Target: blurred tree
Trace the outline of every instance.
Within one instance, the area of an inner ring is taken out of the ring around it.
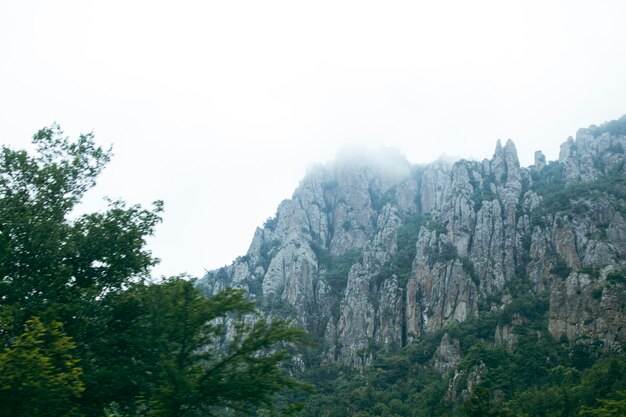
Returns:
[[[141,313],[128,333],[133,336],[133,351],[140,352],[136,378],[143,379],[140,390],[134,398],[141,398],[140,403],[127,403],[124,409],[135,412],[141,409],[149,416],[194,416],[206,415],[225,407],[232,410],[248,411],[261,404],[269,404],[273,394],[288,388],[301,388],[305,386],[283,373],[280,365],[292,356],[291,347],[304,343],[305,332],[281,320],[268,321],[255,315],[254,304],[246,301],[242,290],[225,290],[209,299],[189,281],[178,278],[156,285],[139,286],[125,294],[139,304]]]
[[[302,386],[281,371],[281,364],[291,358],[291,348],[303,342],[305,333],[280,320],[267,321],[256,316],[253,304],[245,301],[242,291],[228,290],[211,298],[205,296],[186,279],[172,279],[160,284],[147,285],[149,270],[157,261],[145,247],[145,241],[161,219],[162,203],[158,200],[151,211],[111,200],[106,211],[82,215],[72,220],[70,215],[110,159],[111,152],[95,145],[92,134],[82,135],[74,142],[69,141],[57,125],[38,131],[33,139],[36,149],[35,156],[5,147],[0,149],[0,416],[93,416],[116,415],[180,416],[207,415],[220,408],[246,411],[262,404],[269,404],[273,394],[283,389]]]
[[[54,322],[45,326],[37,317],[27,321],[23,333],[12,339],[0,354],[0,416],[4,417],[79,416],[77,400],[84,388],[81,378],[82,370],[78,365],[78,361],[73,355],[74,345],[69,337],[62,332],[60,323]]]
[[[598,400],[599,406],[596,408],[582,407],[579,414],[580,416],[589,417],[621,417],[626,416],[626,390],[624,391],[620,391],[617,395],[617,399],[604,399]]]
[[[154,210],[143,210],[138,206],[126,207],[123,202],[110,202],[109,211],[84,215],[73,221],[67,218],[84,195],[95,183],[95,179],[109,160],[111,153],[95,145],[91,134],[83,135],[75,142],[70,142],[57,125],[40,130],[33,138],[37,156],[31,156],[25,151],[16,151],[3,146],[0,152],[0,300],[3,306],[11,306],[15,321],[22,323],[36,315],[47,321],[58,320],[71,327],[80,320],[84,309],[107,293],[122,290],[132,279],[147,276],[148,270],[156,261],[145,248],[145,237],[151,234],[159,221],[163,203],[156,201]],[[68,332],[78,331],[73,328]]]
[[[75,355],[82,359],[88,356],[91,344],[91,328],[99,316],[108,314],[107,306],[133,282],[139,282],[148,276],[148,269],[157,262],[145,248],[145,237],[151,234],[159,221],[163,203],[156,201],[153,210],[145,210],[138,206],[127,207],[123,202],[111,202],[107,211],[83,215],[71,221],[70,215],[87,191],[95,185],[95,179],[110,159],[111,152],[95,145],[92,134],[82,135],[75,141],[68,140],[57,125],[38,131],[33,138],[35,149],[34,157],[22,150],[14,150],[3,146],[0,150],[0,326],[0,336],[7,340],[20,336],[28,320],[35,316],[43,323],[62,322],[62,331],[76,343]],[[86,384],[86,392],[98,391],[98,387]],[[102,371],[92,367],[88,370],[90,375]],[[90,362],[82,360],[81,367],[91,367]]]

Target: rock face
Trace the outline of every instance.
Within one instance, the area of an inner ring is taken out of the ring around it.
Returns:
[[[431,361],[435,369],[440,373],[444,375],[454,370],[456,365],[462,360],[460,344],[458,340],[451,338],[449,334],[445,333],[436,351],[435,352]]]
[[[534,166],[521,168],[513,142],[497,143],[493,157],[480,162],[462,160],[452,164],[440,161],[426,166],[412,166],[399,154],[345,156],[328,165],[311,168],[290,199],[280,203],[276,216],[257,229],[247,254],[225,267],[209,273],[197,283],[210,295],[228,286],[245,288],[267,314],[291,317],[324,343],[323,356],[360,369],[372,361],[374,351],[399,348],[427,333],[481,314],[480,306],[490,300],[493,309],[503,306],[492,300],[511,300],[513,283],[525,282],[534,293],[549,292],[549,332],[556,338],[601,340],[607,350],[626,340],[626,172],[624,167],[625,133],[614,126],[626,125],[626,117],[611,124],[583,129],[562,145],[559,160],[547,163],[541,151],[536,153]],[[516,342],[509,328],[499,328],[501,342],[510,346]],[[442,354],[437,366],[446,372],[454,361]],[[449,353],[456,350],[454,343],[446,338],[440,348]]]

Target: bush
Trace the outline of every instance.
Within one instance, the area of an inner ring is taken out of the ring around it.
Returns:
[[[615,271],[607,274],[607,282],[612,283],[622,283],[620,284],[626,283],[626,269],[623,269],[619,271]]]
[[[619,119],[611,121],[604,123],[599,126],[592,125],[588,129],[593,136],[599,136],[605,133],[615,136],[621,136],[626,135],[626,116],[624,116]]]
[[[556,275],[564,279],[568,277],[572,270],[571,268],[567,266],[563,259],[559,259],[556,263],[554,267],[551,268],[549,272],[552,274]]]
[[[421,228],[425,227],[438,234],[447,233],[447,230],[429,214],[417,214],[406,218],[398,230],[397,235],[397,251],[386,264],[382,267],[378,277],[377,285],[379,285],[385,280],[390,278],[394,275],[397,277],[399,284],[404,287],[411,273],[413,261],[416,255],[416,244]]]
[[[275,217],[270,217],[264,222],[263,227],[265,229],[272,231],[272,232],[275,231],[278,221],[278,215],[273,216]]]
[[[352,266],[360,261],[361,255],[361,251],[353,250],[340,255],[330,257],[326,272],[323,277],[330,286],[332,290],[335,294],[342,294],[347,285],[348,274]]]
[[[462,263],[463,270],[469,275],[472,281],[476,286],[480,286],[480,278],[476,272],[475,269],[473,262],[467,257],[461,257],[460,259]]]

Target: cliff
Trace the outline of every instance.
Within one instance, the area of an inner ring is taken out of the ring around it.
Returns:
[[[374,352],[391,350],[407,345],[431,331],[501,308],[514,301],[522,286],[532,294],[549,298],[548,329],[552,337],[573,342],[598,341],[606,352],[617,350],[626,339],[626,176],[624,164],[626,144],[626,117],[608,124],[582,129],[562,144],[559,160],[547,163],[540,151],[536,153],[534,166],[520,167],[514,142],[498,143],[492,158],[481,161],[437,162],[422,166],[411,165],[403,156],[393,152],[344,156],[327,165],[311,168],[291,198],[279,204],[276,215],[257,229],[247,254],[236,259],[231,265],[209,273],[197,282],[209,295],[229,286],[245,288],[268,315],[290,316],[323,343],[322,356],[359,369],[372,362]],[[498,328],[500,340],[513,344],[507,328]],[[454,368],[442,358],[444,370]]]

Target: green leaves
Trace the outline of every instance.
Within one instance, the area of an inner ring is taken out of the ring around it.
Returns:
[[[90,342],[87,330],[101,319],[95,319],[106,311],[101,303],[110,293],[124,289],[132,281],[147,275],[148,269],[155,261],[145,249],[145,236],[151,234],[160,219],[161,203],[157,203],[154,210],[146,210],[136,206],[126,207],[122,202],[112,202],[106,212],[85,215],[74,221],[67,217],[88,189],[94,186],[96,178],[109,161],[111,152],[96,145],[92,134],[82,135],[74,142],[66,138],[58,125],[38,131],[33,140],[37,150],[34,155],[4,147],[0,151],[0,343],[3,391],[0,400],[0,410],[7,410],[8,415],[72,415],[78,413],[78,397],[86,390],[92,392],[94,387],[84,383],[83,366],[95,371],[90,362],[77,360],[89,358]]]
[[[247,301],[242,291],[229,289],[208,299],[190,281],[176,278],[157,285],[139,285],[128,291],[117,305],[132,317],[126,329],[120,329],[114,334],[102,336],[118,340],[122,338],[126,351],[134,353],[132,368],[105,352],[98,352],[99,369],[119,369],[122,380],[113,383],[127,385],[126,380],[134,380],[136,388],[126,387],[123,392],[134,391],[128,398],[108,398],[116,401],[118,409],[135,412],[138,398],[142,398],[141,406],[148,416],[204,415],[208,411],[226,407],[237,410],[250,410],[262,404],[270,403],[273,394],[285,389],[296,389],[305,387],[282,372],[282,364],[293,356],[292,348],[305,343],[305,332],[282,320],[267,321],[257,316],[253,304]],[[109,377],[99,380],[106,385]],[[124,319],[119,313],[113,316]]]
[[[57,195],[69,203],[76,203],[86,191],[95,185],[95,179],[110,160],[112,152],[110,148],[106,150],[95,145],[93,133],[81,134],[76,142],[71,142],[64,135],[59,125],[55,124],[50,127],[42,129],[34,135],[33,142],[36,146],[38,156],[34,160],[42,177],[46,177],[44,183],[48,185],[50,190],[57,190],[63,194]]]
[[[206,415],[220,408],[247,410],[271,401],[273,394],[287,388],[300,388],[301,384],[283,373],[281,365],[292,357],[294,347],[304,342],[304,332],[281,320],[267,321],[256,315],[254,305],[246,300],[242,291],[229,289],[209,299],[186,278],[174,278],[158,284],[146,285],[150,267],[158,261],[146,248],[146,239],[160,222],[163,203],[157,200],[151,210],[119,201],[109,201],[108,210],[83,215],[72,221],[67,217],[111,158],[111,151],[95,145],[93,134],[82,135],[75,141],[68,140],[57,124],[38,132],[33,139],[37,151],[34,156],[4,147],[0,151],[0,416],[100,416],[105,415],[181,416]]]
[[[39,318],[33,318],[27,321],[23,333],[14,338],[0,354],[0,416],[24,417],[49,416],[78,416],[78,405],[76,401],[85,388],[81,379],[82,370],[79,366],[79,361],[73,354],[75,346],[71,339],[63,333],[59,321],[44,325]]]
[[[73,221],[67,217],[88,189],[94,186],[96,178],[109,161],[112,152],[95,145],[93,134],[82,135],[75,141],[68,141],[57,124],[38,132],[33,139],[37,152],[34,156],[4,147],[0,150],[0,416],[101,416],[105,413],[113,415],[174,416],[207,415],[220,408],[247,410],[270,402],[274,393],[287,388],[299,388],[303,386],[282,372],[282,364],[293,356],[293,348],[304,343],[304,332],[281,320],[267,321],[257,316],[255,309],[240,290],[227,290],[209,299],[186,278],[174,278],[158,284],[146,285],[150,267],[158,262],[146,248],[146,240],[160,221],[164,203],[156,201],[152,210],[111,200],[106,211],[82,215]]]
[[[147,210],[137,206],[128,207],[122,202],[111,202],[107,211],[85,215],[71,222],[67,216],[88,189],[94,186],[96,177],[110,160],[111,152],[96,145],[92,134],[82,135],[74,142],[68,140],[57,124],[38,132],[33,139],[38,152],[33,156],[4,147],[0,152],[0,304],[12,307],[17,323],[24,323],[29,317],[36,316],[48,321],[58,320],[66,324],[73,332],[72,322],[83,308],[108,292],[120,290],[132,280],[147,276],[148,268],[157,261],[144,249],[146,236],[152,234],[162,212],[162,202],[156,202],[153,210]]]
[[[626,390],[618,393],[618,398],[614,400],[610,399],[598,400],[599,406],[596,408],[583,407],[578,415],[585,417],[623,417],[626,413]]]
[[[626,354],[596,351],[589,343],[571,346],[552,339],[546,329],[547,300],[540,296],[520,295],[502,311],[484,313],[479,317],[450,325],[440,331],[428,333],[398,352],[380,354],[369,367],[360,372],[335,369],[336,364],[324,364],[305,373],[305,378],[314,384],[318,392],[307,399],[302,415],[306,417],[323,416],[412,416],[416,417],[459,416],[528,416],[567,417],[584,416],[618,416],[625,397],[619,393],[626,389]],[[453,373],[442,375],[434,368],[433,356],[445,332],[460,342],[462,356]],[[511,347],[495,341],[496,326],[506,327],[515,340]]]
[[[246,410],[258,405],[269,402],[273,394],[285,388],[296,388],[300,386],[295,380],[283,374],[280,365],[291,357],[289,346],[301,345],[304,341],[305,331],[290,326],[288,322],[277,320],[268,321],[254,316],[253,305],[245,300],[243,292],[238,290],[227,290],[207,300],[189,281],[175,280],[160,286],[147,287],[147,293],[158,293],[159,304],[155,307],[162,312],[151,315],[170,319],[167,331],[160,333],[159,343],[169,347],[159,359],[161,379],[154,397],[157,410],[168,411],[154,415],[173,416],[182,409],[199,413],[214,407],[227,407],[239,410]]]

